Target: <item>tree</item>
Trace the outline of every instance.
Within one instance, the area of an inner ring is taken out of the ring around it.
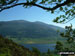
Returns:
[[[48,48],[47,54],[51,54],[50,48],[49,50]]]
[[[41,54],[41,53],[37,48],[33,47],[32,48],[32,52],[36,54],[36,56],[40,56]]]
[[[55,48],[58,52],[63,50],[63,44],[59,41],[57,41],[56,44]]]
[[[74,41],[75,34],[75,30],[73,29],[72,28],[72,23],[71,26],[65,26],[65,33],[60,33],[61,36],[65,38],[66,38],[68,43],[73,43]]]
[[[75,51],[75,29],[72,28],[72,23],[71,26],[65,26],[65,32],[63,34],[63,32],[59,34],[68,41],[67,42],[65,45],[67,46],[64,48],[64,51]]]
[[[2,12],[2,11],[7,9],[12,8],[19,5],[23,5],[23,7],[28,8],[29,7],[36,6],[43,9],[51,12],[51,13],[55,13],[53,12],[57,11],[65,13],[63,14],[58,17],[55,17],[57,18],[53,20],[54,22],[59,23],[66,23],[73,19],[74,19],[75,15],[74,16],[75,12],[75,0],[27,0],[23,1],[19,0],[0,0],[0,12]]]
[[[48,49],[47,54],[49,56],[55,56],[51,53],[50,49]]]

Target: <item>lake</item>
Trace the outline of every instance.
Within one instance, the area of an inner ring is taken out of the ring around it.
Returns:
[[[35,47],[39,50],[41,51],[39,52],[47,52],[49,48],[52,52],[55,48],[55,44],[23,44],[23,46],[30,49],[31,51],[33,46],[34,47]]]

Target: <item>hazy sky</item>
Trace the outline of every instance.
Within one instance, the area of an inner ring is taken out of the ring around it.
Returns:
[[[75,29],[74,23],[75,21],[75,19],[69,22],[70,23],[63,24],[57,24],[51,21],[56,17],[58,16],[62,13],[58,14],[59,13],[51,14],[51,13],[46,11],[42,9],[37,7],[25,8],[21,6],[18,6],[16,7],[2,11],[1,13],[0,11],[0,21],[4,21],[17,20],[25,20],[33,22],[35,21],[39,21],[43,22],[54,25],[62,27],[65,27],[65,25],[70,25],[71,22],[73,25]]]

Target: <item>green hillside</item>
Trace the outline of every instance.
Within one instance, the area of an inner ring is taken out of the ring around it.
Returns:
[[[22,46],[15,43],[11,40],[9,40],[5,38],[4,39],[1,35],[0,38],[0,56],[29,56],[27,55],[32,56],[36,56],[34,52],[33,54],[30,50],[29,52],[29,49],[25,48]]]
[[[64,29],[60,27],[52,25],[37,21],[35,22],[31,22],[23,20],[15,20],[13,21],[1,21],[0,24],[0,34],[3,36],[13,40],[14,41],[16,41],[18,43],[28,43],[28,42],[31,43],[51,43],[49,42],[53,43],[53,40],[54,42],[58,40],[62,40],[62,38],[60,36],[59,32],[56,30],[63,31],[64,31]],[[31,42],[29,42],[29,41],[30,41]]]

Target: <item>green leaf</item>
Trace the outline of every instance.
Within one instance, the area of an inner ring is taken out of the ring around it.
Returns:
[[[66,15],[69,14],[70,11],[68,11],[70,10],[66,11],[65,15],[66,13]]]
[[[39,0],[33,0],[34,3],[38,1]]]
[[[69,6],[67,7],[71,6],[71,3],[70,3],[66,5]]]
[[[67,6],[66,8],[65,6],[65,10],[68,10]]]
[[[56,2],[56,0],[51,0],[54,2]]]
[[[63,32],[59,34],[62,35],[60,36],[64,37],[64,33]]]
[[[75,6],[72,7],[75,9]]]
[[[51,13],[54,13],[54,10],[52,10]]]
[[[58,0],[58,2],[61,2],[63,0]]]
[[[43,0],[39,3],[42,4],[43,4],[47,1]]]
[[[6,0],[1,0],[1,2],[0,0],[1,4],[4,4],[2,5],[6,4]]]
[[[61,12],[63,9],[63,7],[60,7]]]

